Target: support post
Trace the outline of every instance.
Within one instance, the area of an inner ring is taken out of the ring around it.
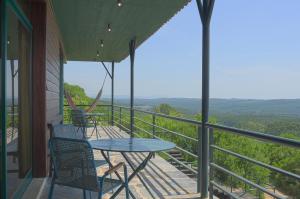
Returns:
[[[1,148],[0,155],[1,160],[0,173],[0,177],[1,181],[0,186],[0,198],[7,198],[6,186],[7,184],[7,176],[6,169],[7,171],[6,158],[6,114],[7,116],[6,111],[7,106],[6,101],[6,72],[7,50],[7,1],[3,0],[0,0],[0,7],[1,11],[0,14],[0,18],[1,22],[0,23],[1,45],[1,52],[0,58],[1,56],[0,75],[0,110],[1,108],[0,117]]]
[[[130,135],[131,139],[133,137],[134,125],[134,108],[133,110],[134,102],[134,69],[135,51],[135,46],[136,42],[135,39],[132,39],[129,44],[130,60]]]
[[[213,161],[213,152],[214,152],[212,148],[210,146],[214,144],[214,137],[213,133],[214,129],[213,128],[209,128],[209,163],[213,163],[214,159]],[[213,199],[213,185],[212,185],[210,186],[209,187],[209,199]],[[213,179],[213,175],[214,175],[212,167],[209,166],[209,178],[212,179]]]
[[[15,94],[14,96],[15,92],[15,83],[14,85],[15,79],[15,71],[14,60],[10,60],[11,68],[11,79],[12,77],[11,86],[12,87],[11,94],[11,114],[12,112],[11,119],[12,124],[11,122],[12,131],[11,135],[11,139],[12,141],[14,137],[15,123]]]
[[[113,127],[114,123],[114,61],[112,61],[111,76],[111,124]]]
[[[34,93],[32,96],[32,104],[35,106],[32,106],[32,118],[35,118],[32,122],[32,159],[39,161],[34,161],[32,167],[32,175],[37,178],[46,176],[50,167],[47,160],[48,156],[47,136],[46,115],[46,34],[47,12],[47,6],[46,2],[32,2],[30,6],[31,6],[31,22],[33,27],[32,38],[33,38],[32,45],[32,89]]]
[[[60,88],[59,92],[60,90],[59,96],[60,94],[59,98],[60,102],[59,102],[60,104],[60,108],[59,106],[60,110],[59,111],[61,116],[62,116],[63,119],[64,117],[63,118],[64,110],[64,61],[63,52],[61,48],[60,49]]]
[[[197,140],[201,143],[201,160],[200,168],[200,177],[200,188],[198,185],[198,189],[201,193],[201,198],[207,198],[208,194],[209,178],[209,133],[206,124],[208,123],[209,109],[209,67],[210,53],[209,55],[210,49],[210,23],[213,9],[215,0],[197,0],[197,4],[201,19],[202,23],[202,117],[201,136],[201,140]]]
[[[205,25],[203,28],[203,37],[202,60],[203,58],[202,65],[202,118],[201,139],[201,144],[202,148],[201,149],[201,169],[200,173],[201,183],[201,195],[202,199],[207,197],[208,183],[208,162],[209,164],[208,158],[209,150],[208,141],[209,133],[207,128],[206,127],[206,123],[208,122],[209,106],[209,26]]]
[[[156,128],[155,129],[156,122],[156,118],[155,114],[152,114],[152,137],[155,138],[155,134]]]
[[[122,125],[122,108],[120,106],[119,111],[119,124]],[[120,127],[121,129],[121,126]]]
[[[202,127],[203,126],[199,125],[197,127],[197,135],[198,141],[197,154],[198,158],[197,156],[197,192],[201,192],[201,166],[202,160],[201,161],[202,154],[201,156],[202,148],[201,136],[202,134]]]

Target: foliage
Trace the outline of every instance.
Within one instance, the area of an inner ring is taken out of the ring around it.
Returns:
[[[90,105],[92,103],[93,99],[87,96],[84,90],[84,89],[77,85],[73,85],[66,83],[64,83],[64,89],[69,93],[73,100],[76,105],[81,105],[77,107],[84,110],[85,110],[89,107],[87,106]],[[102,120],[109,121],[111,120],[111,113],[110,108],[109,106],[105,107],[101,106],[97,106],[94,111],[95,112],[105,113],[106,115],[98,119],[102,121],[104,121]],[[64,102],[65,106],[64,111],[64,122],[67,123],[71,123],[71,109],[68,105],[66,98],[64,98]],[[103,101],[102,104],[105,104]]]
[[[292,148],[264,142],[242,136],[235,135],[229,132],[214,130],[214,144],[220,147],[245,156],[264,163],[269,164],[294,173],[299,174],[300,170],[300,151]],[[299,196],[300,182],[286,177],[250,162],[241,159],[217,150],[214,150],[214,162],[219,165],[245,178],[263,186],[266,186],[270,184],[287,195],[295,197]],[[184,135],[193,138],[198,138],[198,127],[195,125],[160,117],[156,118],[156,125],[165,129],[175,132],[179,132]],[[197,142],[171,133],[165,130],[157,129],[155,135],[163,139],[172,141],[178,146],[194,154],[197,154]],[[227,186],[231,186],[235,188],[241,188],[246,189],[254,194],[256,194],[256,191],[251,191],[253,188],[230,176],[220,171],[214,170],[214,179]],[[168,104],[162,104],[154,108],[154,111],[172,116],[181,117],[184,115]],[[152,127],[140,121],[135,120],[135,124],[140,128],[135,130],[142,136],[152,137],[139,129],[145,129],[149,132],[152,132]],[[251,128],[261,132],[266,130],[265,126],[253,122],[249,122],[244,126],[241,124],[240,128],[246,129],[250,126]],[[197,162],[196,158],[186,153],[181,153],[186,161],[192,163],[192,165],[197,166]],[[152,116],[138,113],[136,117],[149,123],[152,123]],[[293,139],[299,139],[299,137],[293,133],[277,133],[278,135]],[[191,119],[201,121],[201,115],[196,113]],[[216,117],[209,118],[210,123],[217,123],[217,118]],[[284,125],[284,123],[278,123],[275,121],[276,124]],[[283,126],[281,129],[285,129]]]
[[[65,91],[69,93],[69,94],[72,98],[75,104],[86,105],[90,104],[92,101],[92,99],[87,96],[84,90],[84,89],[77,85],[73,85],[66,83],[64,83],[64,87]]]
[[[214,130],[214,145],[250,158],[300,175],[300,150],[282,145],[268,143],[242,136],[219,130]],[[196,156],[198,147],[198,142],[194,139],[198,139],[199,127],[197,124],[189,123],[176,120],[135,111],[135,118],[134,123],[136,136],[149,137],[157,137],[174,142],[179,147],[189,152],[189,154],[181,150],[184,160],[195,168],[197,165],[197,160]],[[213,152],[213,161],[217,164],[245,178],[263,186],[272,185],[278,190],[294,198],[299,198],[300,194],[300,182],[269,170],[248,161],[243,160],[215,149]],[[220,117],[209,117],[210,123],[220,123],[238,128],[251,130],[266,133],[271,133],[280,136],[292,139],[299,139],[300,125],[298,119],[271,117],[255,117],[252,115],[246,115],[238,117],[229,113],[228,115]],[[153,108],[153,111],[159,113],[171,116],[188,118],[194,120],[201,121],[201,114],[188,115],[182,113],[168,104],[164,103]],[[235,188],[240,188],[250,190],[250,186],[245,186],[242,182],[224,173],[214,169],[213,175],[215,180],[227,186],[231,186]],[[65,84],[65,89],[69,91],[76,104],[88,104],[91,100],[80,87]],[[122,109],[122,113],[116,111],[114,120],[120,127],[129,129],[129,109]],[[102,107],[102,111],[106,111],[109,119],[110,110]],[[155,126],[151,126],[154,120]],[[163,158],[169,158],[164,155]]]

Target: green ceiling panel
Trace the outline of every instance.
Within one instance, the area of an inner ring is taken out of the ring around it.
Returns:
[[[123,7],[117,7],[117,0],[51,0],[62,36],[67,58],[67,60],[78,61],[94,61],[98,60],[105,61],[113,61],[120,62],[129,55],[129,41],[135,37],[138,46],[147,39],[180,10],[191,0],[123,0]],[[107,28],[108,24],[110,24],[112,31],[108,33]],[[103,49],[100,45],[102,39],[104,45]],[[101,52],[99,58],[97,58],[97,51]]]

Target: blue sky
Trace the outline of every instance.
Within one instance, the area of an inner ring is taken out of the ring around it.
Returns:
[[[244,98],[267,99],[290,98],[300,98],[299,86],[300,78],[300,0],[290,0],[286,2],[270,0],[253,0],[249,1],[233,0],[216,0],[211,27],[211,78],[210,95],[214,98]],[[151,98],[162,97],[178,97],[201,98],[201,24],[195,1],[193,1],[166,24],[154,35],[139,47],[136,52],[135,77],[135,96]],[[95,96],[104,78],[105,71],[99,63],[77,62],[68,62],[65,66],[65,81],[70,83],[79,85],[86,89],[88,95]],[[115,96],[128,97],[130,92],[129,60],[127,59],[115,66]],[[110,80],[108,78],[103,95],[110,96]]]

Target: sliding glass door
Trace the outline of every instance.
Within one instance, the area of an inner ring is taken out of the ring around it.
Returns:
[[[1,95],[1,119],[2,123],[1,128],[1,145],[2,149],[1,156],[1,183],[2,191],[6,192],[1,197],[12,198],[19,198],[22,194],[31,180],[32,158],[32,123],[31,110],[32,110],[31,97],[31,30],[23,20],[27,19],[18,5],[14,0],[6,0],[6,5],[2,4],[1,6],[6,6],[6,13],[1,23],[7,23],[4,30],[6,35],[1,39],[6,41],[1,43],[2,49],[7,53],[2,53],[1,78],[2,76],[1,86],[2,90]],[[6,45],[5,49],[2,45]]]

